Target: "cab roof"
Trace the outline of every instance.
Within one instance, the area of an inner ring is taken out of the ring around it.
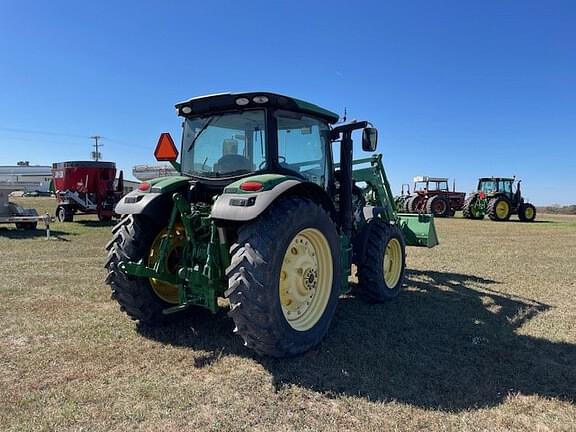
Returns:
[[[420,176],[415,176],[413,179],[414,182],[447,182],[449,178],[440,177]]]
[[[242,92],[240,93],[222,93],[196,97],[176,104],[175,106],[180,116],[187,117],[238,109],[265,107],[295,111],[321,118],[331,124],[336,123],[340,115],[305,101],[284,95],[268,92]]]
[[[497,177],[486,177],[482,178],[479,178],[479,181],[515,181],[515,178]]]

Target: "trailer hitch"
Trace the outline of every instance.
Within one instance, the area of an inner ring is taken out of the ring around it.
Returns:
[[[198,204],[190,205],[180,193],[176,192],[172,197],[174,204],[166,229],[167,234],[161,239],[158,256],[153,264],[147,266],[141,259],[138,263],[120,261],[119,268],[122,272],[129,275],[146,278],[153,278],[166,282],[178,288],[178,305],[163,310],[164,315],[181,311],[192,305],[203,306],[214,313],[218,310],[216,290],[224,292],[225,286],[221,264],[225,263],[218,239],[217,230],[209,215],[210,211],[209,207]],[[175,271],[171,272],[166,271],[168,257],[171,245],[174,240],[174,230],[177,220],[181,223],[184,229],[186,241]]]

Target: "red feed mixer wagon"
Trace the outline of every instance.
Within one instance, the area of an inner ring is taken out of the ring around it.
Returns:
[[[56,214],[57,219],[62,222],[71,222],[75,213],[97,214],[100,221],[110,221],[114,215],[114,207],[121,197],[123,189],[122,170],[115,188],[116,165],[112,162],[88,161],[67,161],[53,164],[52,168],[53,182],[58,203]]]

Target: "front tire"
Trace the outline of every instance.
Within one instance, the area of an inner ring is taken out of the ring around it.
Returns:
[[[523,222],[532,222],[535,220],[536,214],[536,209],[534,205],[528,203],[522,204],[519,209],[518,214],[519,219]]]
[[[327,332],[336,308],[342,276],[339,241],[335,225],[327,213],[317,204],[307,199],[296,197],[280,199],[255,220],[246,224],[239,229],[237,242],[230,249],[231,263],[226,272],[229,282],[229,288],[225,294],[230,300],[231,309],[229,314],[235,322],[235,332],[242,337],[246,346],[261,354],[278,357],[295,355],[306,351],[319,343]]]
[[[405,242],[401,231],[397,225],[391,225],[378,218],[374,218],[367,223],[355,245],[355,259],[357,268],[358,286],[358,292],[360,296],[371,302],[379,303],[396,298],[399,294],[404,280],[405,264]]]

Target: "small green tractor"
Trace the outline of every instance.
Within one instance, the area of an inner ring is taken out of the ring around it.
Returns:
[[[535,220],[536,214],[536,210],[535,206],[525,201],[522,195],[520,186],[521,180],[517,181],[516,189],[513,193],[513,185],[516,178],[507,178],[492,177],[488,178],[480,178],[478,184],[477,191],[471,194],[466,199],[462,210],[464,218],[475,219],[483,219],[486,214],[492,221],[505,221],[509,220],[512,214],[517,214],[520,220],[524,222],[531,222]]]
[[[318,344],[328,330],[340,294],[348,291],[352,264],[356,264],[359,294],[370,301],[379,302],[395,298],[401,289],[405,268],[405,245],[434,247],[437,243],[433,217],[425,214],[396,214],[393,198],[380,155],[353,161],[353,132],[362,130],[362,150],[373,152],[377,146],[377,130],[365,121],[337,125],[338,115],[315,105],[294,98],[266,92],[217,94],[194,98],[176,105],[177,112],[184,119],[180,155],[169,134],[162,133],[155,151],[157,160],[170,161],[181,175],[154,179],[140,184],[139,188],[122,198],[114,210],[122,216],[107,247],[107,281],[122,309],[132,318],[148,325],[160,324],[179,315],[190,306],[206,308],[214,313],[219,310],[218,298],[228,298],[236,333],[242,337],[246,346],[262,354],[278,357],[299,354]],[[339,164],[333,161],[332,145],[337,141],[340,147]]]

